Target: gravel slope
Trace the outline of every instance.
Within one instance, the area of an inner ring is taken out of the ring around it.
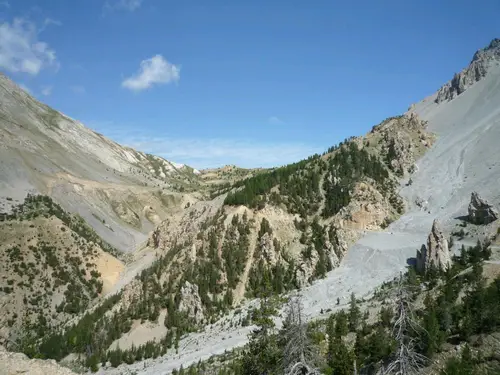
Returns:
[[[401,193],[408,201],[408,212],[390,226],[385,232],[370,233],[353,245],[339,267],[328,274],[326,279],[318,281],[302,291],[305,311],[310,318],[320,315],[321,309],[335,308],[337,297],[341,300],[340,308],[348,303],[349,295],[353,292],[359,297],[369,295],[377,285],[395,276],[406,267],[407,262],[425,240],[436,217],[448,232],[457,222],[456,218],[466,214],[471,192],[476,190],[491,203],[500,207],[500,67],[493,67],[487,77],[474,85],[452,101],[439,104],[434,103],[434,95],[417,104],[413,110],[429,122],[429,129],[437,134],[438,139],[435,145],[418,163],[418,171],[412,176],[413,184],[408,187],[402,186]],[[204,332],[190,335],[180,343],[179,355],[170,353],[160,359],[141,362],[117,369],[101,370],[101,373],[118,374],[131,370],[143,375],[164,374],[181,365],[185,366],[246,343],[249,327],[233,330],[221,327],[223,323],[219,322]],[[424,210],[414,203],[417,197],[428,203]]]

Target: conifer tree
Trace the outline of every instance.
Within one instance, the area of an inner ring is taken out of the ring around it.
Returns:
[[[361,318],[361,312],[356,300],[354,293],[351,294],[351,295],[349,311],[349,330],[352,331],[356,331],[359,325],[359,322]]]
[[[335,332],[334,336],[337,338],[344,336],[349,332],[348,325],[348,319],[346,313],[342,310],[336,314],[335,319]]]
[[[328,366],[332,369],[332,375],[352,375],[354,368],[354,358],[353,353],[349,350],[341,337],[335,337],[330,349],[331,350],[328,354]]]

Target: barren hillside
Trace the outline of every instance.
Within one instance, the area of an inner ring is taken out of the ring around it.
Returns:
[[[147,238],[148,233],[162,220],[181,210],[187,202],[195,198],[185,195],[200,187],[199,172],[187,166],[175,163],[122,146],[87,128],[82,124],[39,102],[1,73],[0,85],[0,209],[7,212],[11,204],[22,202],[27,193],[38,193],[51,196],[68,211],[80,214],[102,237],[122,251],[130,251]]]

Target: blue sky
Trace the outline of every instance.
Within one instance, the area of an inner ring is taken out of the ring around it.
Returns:
[[[271,166],[292,162],[323,150],[349,136],[363,134],[383,119],[404,112],[410,105],[435,91],[468,63],[476,49],[486,46],[492,38],[500,36],[500,2],[496,0],[478,0],[472,8],[470,1],[456,0],[378,1],[214,0],[176,2],[168,0],[9,0],[0,2],[0,69],[42,101],[117,141],[199,168],[235,164],[246,167]]]

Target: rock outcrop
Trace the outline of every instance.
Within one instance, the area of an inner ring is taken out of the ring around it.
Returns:
[[[416,267],[419,272],[426,272],[432,268],[445,270],[451,266],[451,254],[448,246],[448,242],[440,228],[437,220],[434,220],[431,232],[428,237],[427,242],[427,246],[422,244],[422,248],[417,252],[417,260]]]
[[[39,375],[77,375],[74,372],[57,364],[55,360],[30,359],[25,355],[21,353],[7,352],[0,346],[0,375],[20,374]]]
[[[440,103],[444,101],[449,101],[461,94],[468,88],[483,78],[486,74],[489,68],[492,63],[500,63],[500,39],[493,39],[489,46],[476,52],[469,66],[460,72],[454,75],[453,79],[439,89],[435,102]]]
[[[427,122],[421,120],[417,114],[413,112],[409,112],[401,116],[392,117],[387,119],[372,129],[371,134],[380,134],[381,156],[385,158],[389,166],[397,175],[402,176],[413,172],[416,160],[424,153],[427,148],[431,146],[434,140],[432,135],[427,132]]]
[[[493,206],[479,196],[477,192],[472,192],[471,197],[470,203],[468,207],[469,221],[475,224],[488,224],[498,219],[498,213],[493,207]]]
[[[188,316],[196,322],[196,324],[200,324],[204,319],[203,306],[198,290],[198,285],[192,284],[187,281],[181,288],[180,293],[179,311],[187,313]]]
[[[273,237],[268,233],[264,233],[260,239],[259,244],[260,250],[260,254],[262,255],[269,265],[273,265],[273,266],[277,263],[277,259],[278,255],[274,246],[273,241]]]

